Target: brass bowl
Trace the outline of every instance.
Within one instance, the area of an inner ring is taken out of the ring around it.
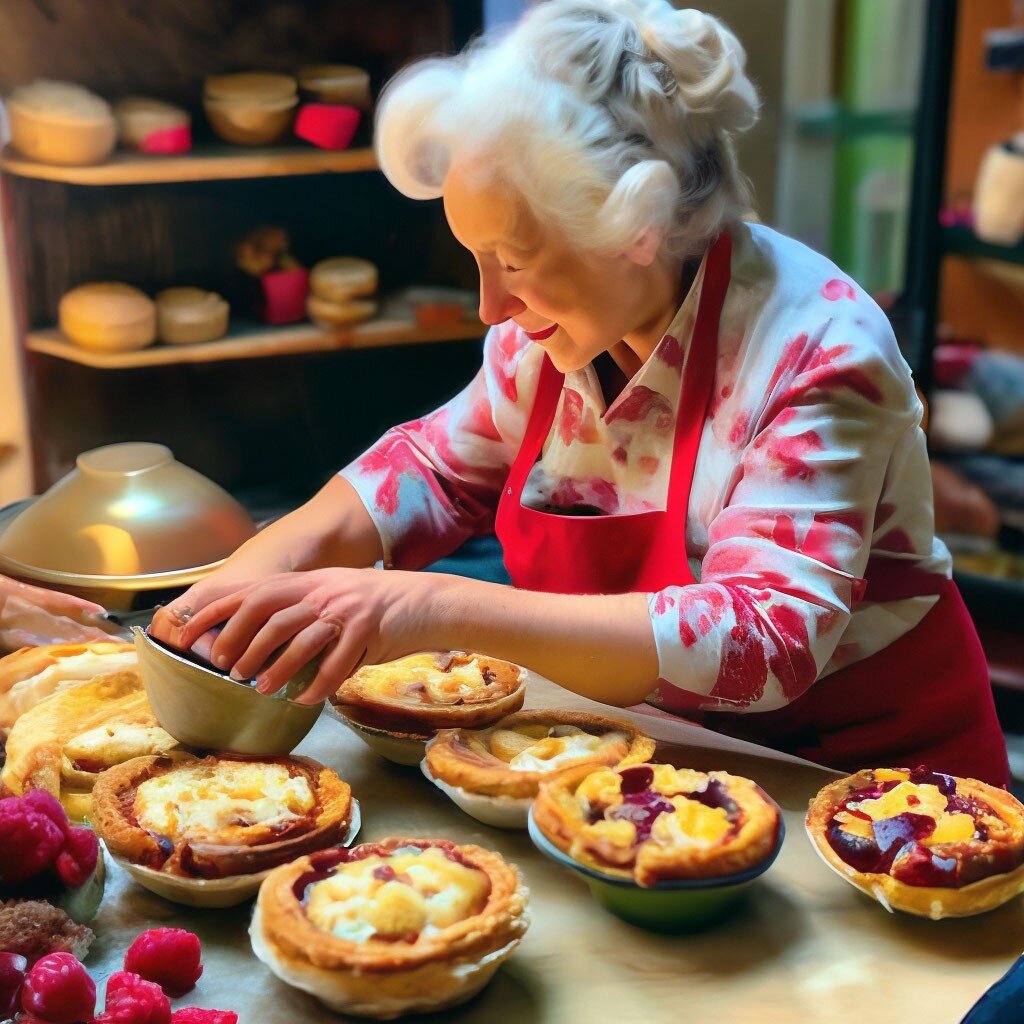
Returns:
[[[142,681],[159,725],[186,746],[251,755],[280,756],[289,754],[309,732],[319,717],[324,704],[302,705],[287,698],[309,681],[301,675],[277,695],[263,695],[253,688],[196,663],[151,637],[137,626],[133,630]]]
[[[176,460],[164,445],[145,443],[108,445],[79,455],[76,468],[35,501],[0,512],[0,571],[21,579],[78,593],[113,608],[129,607],[136,593],[188,587],[218,567],[239,545],[256,533],[256,526],[241,505],[215,483]]]

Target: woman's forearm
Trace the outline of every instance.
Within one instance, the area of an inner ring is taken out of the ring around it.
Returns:
[[[383,556],[377,529],[353,487],[343,477],[335,476],[312,498],[297,509],[267,527],[240,547],[218,573],[219,578],[253,579],[277,573],[337,566],[356,568],[371,566]]]
[[[440,577],[436,593],[437,613],[430,617],[439,634],[429,642],[435,647],[473,650],[524,665],[572,691],[600,702],[625,707],[642,701],[658,684],[658,658],[645,595],[639,593],[607,596],[586,596],[537,593],[455,577]]]

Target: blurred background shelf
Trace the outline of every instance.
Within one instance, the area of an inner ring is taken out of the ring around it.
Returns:
[[[945,228],[943,234],[944,251],[948,253],[967,257],[994,260],[1024,265],[1024,243],[1011,247],[991,244],[981,241],[970,228],[961,226]]]
[[[279,327],[250,324],[235,326],[224,338],[210,342],[187,345],[158,345],[132,352],[99,352],[82,348],[70,342],[56,328],[29,332],[26,347],[31,351],[98,369],[112,370],[194,363],[203,363],[351,349],[365,349],[438,342],[481,340],[487,328],[479,321],[468,321],[462,324],[423,328],[413,322],[379,318],[349,328],[330,331],[308,322]]]
[[[14,176],[83,186],[136,185],[294,176],[329,173],[361,172],[377,169],[378,165],[372,148],[365,147],[336,151],[328,151],[305,146],[281,146],[250,149],[222,144],[211,143],[195,147],[188,155],[160,156],[120,152],[104,164],[82,167],[68,167],[39,163],[22,157],[7,146],[0,155],[0,169]]]
[[[800,135],[807,138],[839,139],[873,135],[887,135],[908,136],[913,133],[916,123],[916,113],[915,109],[865,110],[853,109],[840,102],[823,102],[796,107],[789,112],[790,121]]]

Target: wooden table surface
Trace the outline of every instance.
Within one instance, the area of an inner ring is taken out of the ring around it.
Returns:
[[[531,926],[522,944],[483,993],[463,1008],[420,1020],[446,1024],[683,1024],[703,1021],[733,1024],[954,1024],[1024,949],[1024,903],[1019,899],[995,912],[970,919],[937,922],[888,912],[844,882],[821,862],[804,834],[802,820],[809,798],[835,774],[674,721],[636,716],[658,740],[674,740],[671,760],[703,769],[722,769],[754,778],[783,808],[788,835],[776,864],[752,888],[742,908],[731,919],[704,933],[678,937],[651,935],[621,922],[593,902],[584,883],[537,853],[524,832],[505,832],[484,826],[463,814],[414,769],[395,766],[374,755],[351,731],[326,713],[298,751],[334,767],[350,783],[362,806],[362,841],[394,834],[443,836],[496,849],[522,869],[530,890]],[[139,931],[153,926],[180,926],[197,931],[203,940],[206,970],[197,990],[174,1004],[238,1010],[241,1024],[318,1024],[341,1020],[310,997],[279,982],[250,952],[247,930],[252,904],[221,911],[200,911],[173,905],[137,886],[108,859],[108,894],[94,927],[99,936],[87,964],[98,981],[120,968],[125,949]],[[532,677],[526,706],[599,707]]]

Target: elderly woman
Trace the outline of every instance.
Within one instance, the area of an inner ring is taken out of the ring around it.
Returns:
[[[825,258],[763,226],[743,222],[748,196],[734,156],[733,137],[754,124],[758,105],[740,44],[720,22],[695,10],[675,10],[664,0],[554,0],[537,6],[506,36],[477,43],[459,57],[419,62],[391,83],[380,103],[376,139],[383,171],[401,192],[418,199],[442,198],[451,230],[479,263],[482,319],[490,325],[481,371],[462,392],[430,416],[395,427],[298,510],[245,545],[226,566],[157,618],[155,633],[186,648],[218,623],[225,624],[211,650],[212,662],[273,692],[314,655],[323,657],[308,701],[323,699],[362,661],[379,662],[423,648],[467,648],[527,665],[575,692],[617,706],[642,702],[839,768],[918,763],[1003,784],[1008,770],[982,651],[951,577],[948,552],[936,538],[920,404],[886,318],[870,298]],[[415,571],[494,526],[514,587]]]

